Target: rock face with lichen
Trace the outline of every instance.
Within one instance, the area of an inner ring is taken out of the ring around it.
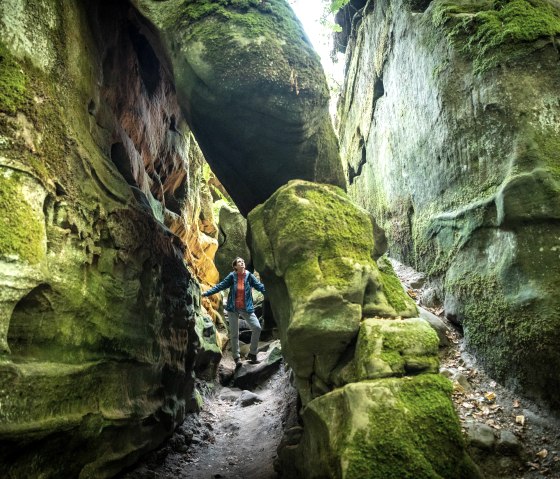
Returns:
[[[217,247],[217,229],[212,220],[210,195],[201,191],[203,158],[180,112],[168,63],[150,27],[133,8],[121,2],[2,1],[0,9],[0,299],[0,467],[6,477],[110,477],[161,442],[194,406],[192,369],[209,370],[221,350],[211,340],[212,325],[205,324],[200,315],[198,279],[213,282],[218,277],[211,258]]]
[[[265,200],[279,187],[294,178],[319,181],[345,187],[336,138],[328,114],[328,90],[319,59],[286,0],[230,0],[217,2],[205,0],[174,0],[170,1],[134,0],[141,12],[159,28],[176,74],[176,86],[180,101],[206,158],[244,216],[254,207]]]
[[[386,258],[374,259],[373,223],[368,214],[351,202],[344,192],[337,187],[294,180],[278,190],[268,201],[254,209],[248,216],[254,263],[266,285],[282,343],[283,355],[295,373],[295,383],[302,401],[303,434],[287,433],[287,438],[279,450],[279,466],[284,477],[305,478],[359,478],[416,477],[477,478],[478,473],[464,450],[459,424],[451,403],[451,383],[438,374],[438,337],[426,322],[418,318],[416,306],[405,293]]]
[[[247,264],[251,264],[251,253],[246,242],[247,225],[247,221],[240,213],[238,209],[222,201],[218,203],[218,220],[219,234],[218,238],[219,246],[215,256],[215,264],[222,278],[231,272],[233,259],[239,256],[243,258]]]
[[[558,46],[560,15],[557,3],[540,0],[516,0],[500,2],[421,1],[367,2],[351,20],[354,28],[348,40],[346,82],[339,106],[339,128],[343,161],[352,198],[372,213],[387,234],[391,253],[429,274],[444,303],[447,316],[462,325],[468,345],[494,377],[558,408],[560,312],[560,242],[560,121]]]

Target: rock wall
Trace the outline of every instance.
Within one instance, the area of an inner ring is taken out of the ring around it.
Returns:
[[[555,392],[559,385],[560,301],[556,292],[560,284],[560,239],[559,153],[560,117],[558,53],[560,13],[553,2],[515,0],[498,4],[434,0],[430,2],[400,1],[370,1],[352,18],[353,30],[348,42],[345,86],[339,105],[339,133],[349,195],[374,215],[387,234],[391,254],[429,274],[444,304],[447,316],[463,326],[468,346],[496,378],[558,408],[560,403]]]
[[[231,272],[232,268],[232,260],[238,256],[242,257],[248,265],[252,265],[252,259],[250,250],[246,242],[247,226],[247,220],[242,216],[237,208],[233,207],[222,201],[218,202],[218,220],[219,234],[218,238],[219,246],[215,256],[215,264],[222,278]]]
[[[153,29],[126,2],[34,1],[7,0],[0,3],[0,327],[0,464],[4,475],[11,477],[109,477],[161,442],[194,406],[192,367],[207,368],[206,362],[194,362],[197,349],[213,349],[197,338],[202,334],[198,279],[214,282],[218,275],[211,261],[217,245],[217,230],[212,220],[210,195],[201,185],[203,158],[180,112],[170,69]]]
[[[438,374],[438,337],[426,321],[413,317],[418,314],[415,304],[405,293],[386,258],[374,261],[373,225],[369,214],[354,205],[340,188],[294,180],[278,190],[268,201],[254,209],[248,216],[251,242],[255,265],[264,279],[281,338],[283,355],[294,372],[296,386],[302,402],[302,427],[290,429],[279,448],[279,465],[283,478],[393,478],[413,477],[478,478],[478,472],[465,452],[459,425],[451,400],[452,383]]]

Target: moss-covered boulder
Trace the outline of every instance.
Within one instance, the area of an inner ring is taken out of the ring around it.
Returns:
[[[159,29],[172,62],[181,105],[209,163],[244,216],[290,179],[298,178],[345,186],[337,144],[328,113],[329,93],[319,59],[286,0],[227,0],[223,1],[193,0],[168,1],[134,0],[139,9]]]
[[[424,373],[437,373],[439,369],[438,348],[439,341],[435,332],[425,320],[419,318],[407,319],[390,319],[370,318],[362,321],[353,357],[349,363],[343,364],[333,372],[332,377],[334,383],[338,386],[353,382],[388,377],[399,377]]]
[[[197,332],[211,350],[212,329],[194,323],[200,312],[200,289],[195,274],[204,270],[204,231],[210,232],[208,222],[199,221],[204,200],[200,192],[203,158],[181,115],[166,61],[157,39],[145,36],[146,22],[127,2],[68,2],[33,0],[0,3],[0,288],[0,469],[4,478],[112,477],[168,437],[193,405],[194,372]]]
[[[472,1],[436,0],[429,2],[383,0],[367,3],[349,40],[346,83],[339,106],[341,150],[351,198],[371,212],[385,230],[392,255],[428,274],[449,318],[463,325],[468,346],[494,378],[559,409],[560,363],[560,323],[559,270],[560,160],[558,38],[560,34],[560,11],[556,2],[542,0]]]
[[[450,400],[452,388],[450,380],[438,375],[428,374],[405,379],[391,378],[350,384],[309,402],[302,415],[304,431],[299,444],[284,448],[280,455],[280,464],[286,477],[313,479],[325,478],[356,479],[473,479],[481,477],[476,467],[465,452],[460,425]]]
[[[391,269],[380,270],[372,257],[374,246],[372,221],[366,213],[351,202],[343,191],[336,187],[294,180],[278,190],[266,203],[254,209],[249,215],[249,227],[255,267],[261,274],[269,292],[272,309],[280,331],[285,358],[295,371],[304,403],[332,387],[330,374],[341,359],[343,353],[356,337],[363,316],[417,316],[416,307],[404,291]]]

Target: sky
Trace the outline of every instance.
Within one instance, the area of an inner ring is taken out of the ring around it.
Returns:
[[[334,65],[330,55],[332,42],[331,37],[333,31],[320,22],[323,15],[326,3],[324,0],[289,0],[290,5],[300,20],[317,53],[320,55],[323,66],[329,80],[340,82],[342,75],[342,68],[343,62],[340,60]],[[330,23],[334,23],[334,16],[330,15],[327,19]]]

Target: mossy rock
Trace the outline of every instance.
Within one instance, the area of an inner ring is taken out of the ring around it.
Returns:
[[[280,463],[284,472],[291,477],[313,479],[324,478],[357,479],[366,477],[372,479],[473,479],[482,477],[466,453],[458,419],[451,400],[452,385],[448,379],[438,375],[427,374],[413,377],[384,379],[350,384],[313,400],[307,404],[302,415],[304,430],[303,436],[298,446],[291,446],[279,451]]]
[[[195,333],[197,337],[197,349],[194,369],[199,377],[211,380],[215,378],[218,365],[222,357],[222,352],[219,337],[215,326],[211,318],[197,315],[195,321]]]
[[[302,27],[286,0],[214,1],[205,0],[162,2],[151,0],[135,0],[141,12],[158,27],[166,43],[176,76],[176,85],[183,110],[210,165],[243,215],[268,198],[279,187],[294,178],[319,181],[346,187],[338,151],[338,146],[328,112],[329,93],[318,55],[314,51]]]
[[[6,47],[1,41],[0,43],[0,112],[4,112],[13,115],[24,106],[28,99],[28,94],[27,89],[28,79],[25,73]]]
[[[0,163],[0,209],[2,213],[0,220],[0,259],[24,262],[34,264],[44,260],[46,255],[46,241],[45,222],[43,212],[43,202],[47,193],[37,180],[23,172],[3,167]]]
[[[560,403],[555,392],[560,385],[557,372],[560,367],[560,356],[557,346],[560,340],[560,301],[556,292],[560,286],[560,246],[558,241],[560,230],[557,226],[545,222],[526,225],[518,231],[482,231],[473,236],[469,246],[458,255],[453,266],[447,273],[445,285],[449,295],[455,298],[458,307],[450,312],[455,314],[462,322],[468,347],[474,352],[485,367],[494,377],[516,390],[522,386],[524,394],[545,400],[554,407],[559,407]]]
[[[261,273],[270,295],[274,316],[278,324],[286,358],[303,384],[313,375],[328,386],[330,373],[339,361],[343,352],[355,338],[365,310],[389,317],[417,315],[416,307],[404,292],[392,270],[380,271],[372,257],[374,249],[374,238],[371,219],[366,213],[349,200],[345,193],[337,187],[294,180],[277,191],[268,201],[251,212],[248,216],[255,267]]]
[[[369,379],[378,379],[386,377],[412,375],[427,373],[437,373],[439,368],[438,349],[439,341],[435,332],[425,320],[419,318],[409,319],[390,319],[370,318],[362,321],[353,358],[350,363],[333,372],[333,380],[337,386]]]
[[[198,283],[184,264],[180,239],[158,221],[149,203],[137,201],[111,155],[115,139],[125,134],[131,154],[136,147],[115,119],[118,107],[156,111],[157,121],[140,123],[141,136],[149,139],[151,150],[171,179],[179,183],[181,170],[188,168],[193,181],[200,159],[186,166],[178,131],[168,131],[163,118],[165,110],[178,114],[171,82],[162,87],[172,96],[149,101],[138,73],[122,67],[128,62],[138,64],[132,41],[134,11],[129,5],[29,0],[25,2],[3,2],[0,8],[0,144],[0,362],[0,469],[9,477],[114,477],[122,468],[130,465],[143,453],[156,447],[183,420],[193,388],[192,372],[196,350],[195,314],[200,308]],[[100,17],[125,27],[112,33],[125,60],[113,69],[104,55],[112,41],[98,27]],[[193,182],[186,185],[190,206],[197,205],[198,186]],[[127,82],[111,84],[117,71],[123,71]],[[196,206],[183,216],[197,218]],[[185,123],[175,116],[175,129]],[[138,155],[140,170],[146,165]]]
[[[438,0],[433,7],[431,14],[435,25],[439,27],[444,26],[450,39],[463,51],[472,56],[475,73],[482,73],[500,64],[518,60],[543,47],[543,45],[553,43],[556,36],[560,35],[560,11],[557,5],[545,0],[508,0],[503,2]]]

